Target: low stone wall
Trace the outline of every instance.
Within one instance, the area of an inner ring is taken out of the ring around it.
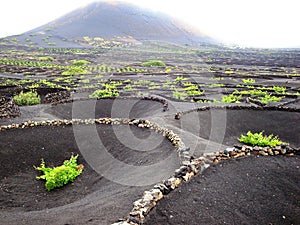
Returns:
[[[18,106],[15,103],[13,99],[14,98],[10,98],[0,97],[0,118],[10,118],[15,117],[20,115],[20,110]]]
[[[242,146],[238,146],[231,148],[227,148],[226,150],[213,153],[205,153],[202,157],[194,159],[191,157],[189,162],[176,170],[173,176],[166,180],[161,183],[157,184],[150,191],[145,191],[142,197],[133,203],[133,208],[128,217],[122,221],[115,223],[111,225],[137,225],[142,224],[145,218],[151,210],[157,203],[161,199],[179,186],[183,182],[185,182],[189,180],[198,173],[201,173],[212,164],[216,164],[223,160],[234,159],[253,155],[260,156],[266,156],[287,155],[292,156],[296,155],[300,155],[300,149],[294,149],[286,145],[277,146],[272,148],[270,147],[259,147],[257,146],[253,147],[244,145]]]
[[[59,103],[62,102],[66,102],[70,101],[70,97],[71,97],[70,91],[58,91],[60,92],[49,93],[45,95],[44,102],[45,104],[49,104],[50,103],[54,105]]]

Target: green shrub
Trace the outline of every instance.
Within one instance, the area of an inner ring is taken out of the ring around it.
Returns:
[[[37,92],[32,91],[28,92],[25,92],[24,94],[23,90],[19,95],[14,96],[14,98],[13,98],[17,105],[23,105],[21,106],[30,105],[34,105],[39,104],[41,103],[41,99]]]
[[[165,73],[169,73],[172,72],[172,68],[167,68],[165,71]]]
[[[41,179],[46,180],[45,186],[48,191],[49,191],[55,188],[61,187],[65,185],[70,182],[74,182],[75,178],[81,174],[83,169],[83,164],[77,165],[77,161],[78,155],[74,156],[72,155],[70,159],[64,161],[63,165],[54,168],[46,167],[45,164],[44,160],[42,160],[41,166],[37,167],[34,166],[35,169],[43,172],[43,175],[35,177],[37,178],[35,179]]]
[[[173,98],[181,100],[185,100],[188,96],[188,94],[186,92],[177,90],[175,90],[172,92]]]
[[[272,88],[275,92],[279,94],[279,93],[283,93],[281,94],[285,93],[286,89],[286,87],[280,86],[273,86],[273,88]]]
[[[117,97],[119,96],[119,92],[115,89],[106,89],[102,90],[98,90],[94,91],[90,96],[89,94],[89,98],[104,98],[113,97]]]
[[[278,97],[269,95],[268,94],[262,97],[259,97],[259,99],[262,103],[267,104],[270,102],[280,102],[282,99],[282,97]]]
[[[254,84],[256,81],[254,79],[250,78],[248,79],[242,79],[243,83],[246,84]]]
[[[247,95],[263,96],[267,94],[267,92],[265,91],[254,89],[252,90],[246,90],[240,91],[236,90],[232,93],[234,94]]]
[[[63,75],[68,76],[76,75],[80,75],[89,74],[89,70],[88,72],[85,68],[81,67],[74,66],[69,68],[67,68],[69,69],[65,71],[61,74]]]
[[[243,97],[241,95],[237,95],[229,94],[231,95],[227,95],[223,96],[221,102],[226,103],[240,103],[240,99]]]
[[[241,136],[238,140],[242,143],[249,144],[255,146],[267,146],[274,147],[279,145],[284,144],[276,135],[274,138],[273,134],[269,135],[270,136],[263,135],[263,131],[259,133],[252,133],[250,130],[249,132],[248,130],[247,135],[241,135]]]
[[[86,60],[75,60],[77,61],[73,61],[73,66],[84,66],[91,63],[92,62],[90,62]]]
[[[203,95],[204,93],[204,91],[196,90],[190,90],[186,91],[187,95],[191,97],[198,96],[199,95]]]
[[[142,63],[142,66],[149,67],[165,67],[166,65],[165,63],[159,60],[153,60],[151,61],[150,61]]]
[[[188,78],[181,76],[177,76],[175,80],[176,82],[188,80]]]
[[[54,61],[54,58],[50,56],[45,56],[43,57],[42,57],[37,58],[41,61]]]
[[[226,84],[218,83],[213,83],[208,86],[212,88],[217,87],[224,87],[225,85]]]

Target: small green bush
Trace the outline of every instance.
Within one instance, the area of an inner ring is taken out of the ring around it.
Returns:
[[[256,81],[254,79],[250,78],[248,79],[242,79],[243,83],[246,84],[254,84]]]
[[[172,92],[173,98],[181,100],[185,100],[188,96],[188,94],[186,92],[177,90],[175,90]]]
[[[150,61],[142,63],[142,66],[149,67],[165,67],[166,65],[165,63],[159,60],[153,60],[151,61]]]
[[[271,102],[280,102],[282,99],[282,97],[278,97],[269,95],[268,94],[262,97],[259,97],[259,99],[262,103],[267,104]]]
[[[221,102],[226,103],[240,103],[240,99],[243,97],[241,95],[237,95],[229,94],[231,95],[227,95],[223,96]]]
[[[89,64],[92,63],[86,60],[75,60],[77,61],[73,61],[73,66],[84,66]]]
[[[74,182],[75,178],[81,174],[83,169],[83,165],[82,164],[78,165],[77,162],[78,155],[74,156],[72,155],[70,159],[64,161],[63,165],[54,168],[46,167],[45,164],[44,160],[42,160],[41,166],[37,167],[34,166],[35,169],[43,172],[44,174],[40,176],[37,176],[36,179],[41,179],[46,180],[45,186],[48,191],[49,191],[55,188],[61,187],[65,185],[70,182]]]
[[[88,72],[85,68],[81,67],[74,66],[69,68],[67,68],[69,69],[65,71],[61,74],[65,76],[81,75],[89,74],[89,70]]]
[[[188,80],[188,78],[181,76],[177,76],[175,80],[177,82],[184,81]]]
[[[89,98],[104,98],[113,97],[117,97],[119,96],[119,92],[115,89],[106,89],[102,90],[98,90],[94,91],[90,96],[89,94]]]
[[[275,92],[279,94],[282,93],[282,94],[285,93],[286,89],[286,87],[280,86],[273,86],[273,88],[272,88]]]
[[[259,133],[252,133],[250,130],[249,132],[248,130],[247,135],[241,135],[241,136],[238,140],[242,143],[249,144],[255,146],[263,146],[261,147],[267,146],[274,147],[279,145],[284,144],[277,136],[273,136],[273,134],[269,135],[270,136],[263,135],[263,131]]]
[[[235,90],[233,93],[233,94],[248,95],[263,96],[267,94],[267,92],[265,91],[254,89],[252,90],[245,90],[241,91]]]
[[[203,95],[204,93],[204,91],[196,90],[190,90],[186,91],[187,95],[191,97],[198,96],[199,95]]]
[[[14,96],[14,98],[13,98],[17,105],[25,106],[28,105],[34,105],[39,104],[41,103],[41,99],[37,92],[32,91],[28,92],[25,92],[25,94],[22,90],[19,95]]]
[[[43,57],[42,57],[37,58],[41,61],[54,61],[54,58],[50,56],[45,56]]]

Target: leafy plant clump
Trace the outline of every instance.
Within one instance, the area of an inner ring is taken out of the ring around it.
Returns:
[[[286,87],[280,86],[273,86],[273,88],[272,88],[276,93],[280,94],[284,94],[286,90]]]
[[[76,60],[74,61],[73,62],[73,66],[84,66],[88,64],[90,64],[92,63],[86,60]]]
[[[150,61],[142,63],[142,66],[149,67],[165,67],[166,65],[163,61],[159,60],[153,60],[151,61]]]
[[[271,102],[280,102],[282,99],[282,97],[278,97],[269,95],[265,95],[265,96],[259,98],[259,99],[262,103],[267,104]]]
[[[273,136],[273,134],[272,134],[268,136],[263,134],[264,131],[263,131],[259,133],[252,133],[250,130],[249,132],[248,130],[247,135],[241,135],[241,136],[238,140],[242,143],[249,144],[253,146],[260,146],[262,147],[267,146],[274,147],[280,145],[285,143],[280,140],[279,140],[278,136]]]
[[[237,95],[229,94],[231,95],[227,95],[223,96],[221,102],[226,103],[240,103],[240,99],[243,97],[241,95]]]
[[[185,100],[188,96],[188,94],[186,92],[177,90],[176,89],[172,92],[173,98],[181,100]]]
[[[54,58],[50,56],[45,56],[43,57],[42,57],[37,58],[41,61],[54,61]]]
[[[98,90],[94,91],[90,96],[89,94],[89,98],[102,98],[117,97],[119,96],[119,92],[115,89],[105,89],[103,90]]]
[[[66,71],[62,72],[62,75],[66,76],[81,75],[89,74],[89,71],[87,70],[83,67],[77,66],[72,66],[74,67],[69,67]]]
[[[250,78],[248,79],[242,79],[243,83],[246,84],[254,84],[256,81],[254,79]]]
[[[37,92],[32,91],[26,92],[21,91],[19,95],[14,96],[14,98],[13,98],[17,105],[21,105],[24,106],[29,105],[33,105],[40,104],[41,103],[41,99]]]
[[[40,176],[37,176],[36,179],[41,179],[46,180],[45,186],[48,191],[49,191],[55,188],[61,187],[65,185],[70,182],[74,182],[75,178],[81,174],[84,167],[82,164],[78,165],[77,162],[78,155],[74,156],[72,155],[70,159],[64,161],[63,165],[54,168],[46,167],[43,159],[42,162],[40,166],[38,167],[34,167],[35,169],[43,172],[44,174]]]
[[[184,81],[188,80],[188,78],[181,76],[177,76],[175,80],[177,82]]]

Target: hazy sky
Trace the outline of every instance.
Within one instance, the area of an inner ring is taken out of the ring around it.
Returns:
[[[300,0],[126,0],[142,6],[165,12],[178,17],[192,24],[196,27],[208,34],[227,42],[236,43],[241,45],[259,47],[300,47],[300,15],[299,11],[300,7]],[[19,34],[49,22],[75,9],[96,0],[3,0],[0,5],[0,37],[16,34]]]

